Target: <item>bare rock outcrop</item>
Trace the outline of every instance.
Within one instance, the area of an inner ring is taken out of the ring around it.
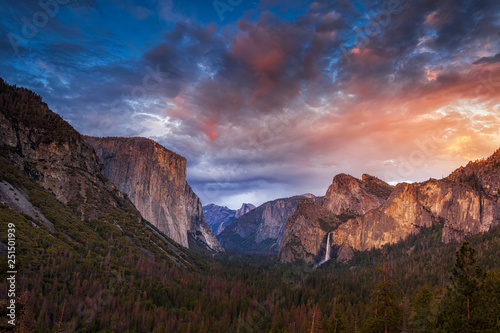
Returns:
[[[248,203],[243,203],[240,209],[236,210],[235,214],[235,218],[238,218],[256,208],[257,207],[252,204]]]
[[[103,175],[101,166],[92,148],[73,127],[56,114],[52,112],[39,96],[28,90],[7,85],[4,81],[0,80],[0,109],[0,154],[35,180],[49,192],[54,194],[58,200],[67,205],[78,215],[83,219],[92,220],[97,218],[100,213],[90,198],[91,197],[111,206],[117,206],[113,196],[123,197],[113,184]]]
[[[361,250],[368,250],[372,248],[379,248],[386,244],[391,244],[405,238],[412,233],[418,233],[420,227],[430,227],[440,223],[443,227],[442,241],[462,240],[465,236],[488,231],[492,225],[496,225],[500,216],[500,211],[496,200],[485,195],[464,184],[435,180],[430,180],[426,182],[413,184],[399,183],[392,196],[378,209],[372,211],[361,217],[352,219],[338,227],[333,233],[334,244],[347,244],[354,249]]]
[[[186,162],[185,158],[165,148],[152,140],[143,138],[103,138],[85,137],[85,140],[93,146],[98,157],[103,166],[104,173],[118,188],[122,193],[126,194],[142,215],[147,220],[168,236],[185,247],[189,247],[188,237],[191,236],[204,243],[213,250],[221,252],[222,248],[207,224],[203,215],[203,209],[200,201],[186,181]]]
[[[345,249],[339,252],[345,261],[347,249],[363,251],[381,247],[386,244],[392,244],[404,239],[409,235],[419,233],[422,227],[442,226],[442,241],[446,243],[451,241],[460,240],[467,236],[485,232],[500,223],[500,149],[487,159],[470,162],[466,167],[460,167],[449,176],[440,180],[433,179],[420,183],[400,183],[393,189],[375,177],[365,176],[361,181],[344,174],[336,176],[323,201],[323,205],[330,213],[339,217],[347,211],[359,215],[349,218],[337,227],[328,229],[318,228],[315,219],[320,218],[310,214],[313,219],[309,221],[304,217],[301,222],[301,229],[309,226],[312,239],[318,239],[331,232],[331,248]],[[311,242],[300,236],[303,232],[293,236],[286,234],[297,232],[294,228],[288,227],[284,238],[293,240],[295,249],[302,248],[308,253],[294,253],[296,260],[300,260],[306,255],[318,254],[324,247],[324,241],[315,249]],[[279,255],[283,261],[290,261],[289,250],[286,256]],[[281,252],[287,251],[287,244],[282,243]],[[288,223],[292,226],[298,222],[290,219]]]
[[[310,264],[317,260],[321,253],[327,251],[326,235],[348,219],[358,217],[379,207],[383,204],[393,191],[394,187],[373,176],[364,174],[361,180],[346,174],[340,174],[335,176],[323,199],[317,204],[313,205],[303,204],[299,205],[294,215],[289,218],[281,245],[279,257],[282,262],[293,261],[294,256],[299,260],[303,260]],[[344,261],[352,252],[348,244],[339,243],[335,244],[331,243],[332,248],[335,247],[334,252],[342,255]],[[317,214],[312,213],[316,210]],[[307,232],[303,231],[309,228]]]
[[[340,221],[335,217],[326,209],[319,204],[306,199],[300,201],[294,214],[289,217],[286,227],[286,231],[282,240],[279,255],[280,261],[284,263],[301,260],[308,264],[312,264],[322,243],[324,242],[325,234],[325,230],[334,229]]]
[[[335,176],[322,202],[322,206],[334,214],[339,215],[345,212],[349,212],[358,215],[362,215],[371,210],[379,207],[389,196],[393,189],[393,187],[377,178],[366,174],[363,175],[361,180],[346,174],[340,174]]]

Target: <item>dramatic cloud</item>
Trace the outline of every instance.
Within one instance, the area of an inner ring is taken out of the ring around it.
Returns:
[[[222,1],[226,6],[214,7],[212,2],[146,1],[77,1],[45,8],[36,1],[11,2],[0,15],[2,77],[11,83],[25,86],[41,94],[51,107],[84,134],[100,136],[146,136],[185,156],[188,161],[188,180],[205,204],[212,202],[237,208],[243,201],[257,204],[282,196],[289,196],[306,192],[323,195],[335,173],[344,172],[360,177],[362,173],[371,173],[389,182],[416,181],[444,176],[469,160],[486,157],[500,146],[500,3],[496,1],[408,0],[368,1],[299,1],[263,0],[238,4]]]

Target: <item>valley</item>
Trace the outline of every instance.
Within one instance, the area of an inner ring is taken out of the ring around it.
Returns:
[[[17,327],[24,332],[80,331],[85,332],[377,332],[387,326],[392,332],[455,331],[458,321],[464,332],[497,330],[500,310],[500,252],[498,190],[500,182],[499,150],[488,158],[472,162],[440,180],[392,186],[366,173],[361,179],[345,174],[336,175],[323,198],[308,194],[269,201],[257,207],[245,203],[239,212],[213,205],[202,207],[201,202],[186,181],[186,160],[151,140],[140,138],[98,138],[83,136],[50,109],[39,96],[26,89],[12,86],[2,80],[0,90],[0,229],[1,274],[0,291],[3,301],[9,289],[7,278],[7,226],[15,225],[17,244]],[[4,331],[15,331],[8,322],[6,302],[2,301],[0,328]],[[210,230],[225,225],[221,232]],[[381,296],[391,302],[380,302]]]

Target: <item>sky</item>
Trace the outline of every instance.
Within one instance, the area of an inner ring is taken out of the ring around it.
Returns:
[[[317,1],[247,0],[159,1],[111,0],[25,0],[0,3],[0,76],[9,83],[29,88],[41,95],[53,111],[59,114],[82,134],[97,136],[141,136],[151,138],[187,159],[187,180],[204,204],[214,203],[236,209],[245,201],[258,205],[269,200],[305,193],[324,195],[335,174],[347,173],[359,178],[366,172],[391,183],[420,181],[447,176],[453,170],[469,161],[487,157],[500,147],[500,1],[487,0],[461,1],[457,0]]]

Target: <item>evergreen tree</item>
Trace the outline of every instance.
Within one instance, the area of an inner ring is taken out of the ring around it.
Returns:
[[[341,312],[336,311],[338,312],[333,313],[328,320],[324,322],[323,328],[325,333],[339,333],[348,332],[347,328],[345,324],[345,319]]]
[[[500,332],[500,270],[492,270],[487,272],[485,279],[481,285],[477,295],[478,306],[472,310],[472,316],[475,320],[475,327],[478,331],[485,332]]]
[[[479,266],[475,265],[476,260],[475,256],[476,250],[470,246],[468,242],[464,242],[456,253],[456,259],[455,266],[452,272],[451,280],[451,284],[448,288],[441,303],[441,307],[437,322],[438,329],[445,332],[472,332],[475,330],[474,319],[471,314],[474,312],[474,308],[477,303],[475,300],[475,296],[484,277],[483,271]]]
[[[373,293],[374,309],[375,314],[366,320],[363,326],[362,333],[377,333],[381,332],[386,333],[397,332],[401,332],[403,325],[403,311],[400,302],[400,297],[397,291],[397,286],[388,274],[385,268],[385,260],[384,263],[384,268],[380,271],[383,275],[382,280],[377,285]]]
[[[420,333],[433,332],[433,317],[435,316],[435,312],[433,310],[433,304],[434,296],[430,288],[426,283],[417,293],[415,299],[412,304],[412,312],[410,320],[410,324],[412,329],[416,332]]]

